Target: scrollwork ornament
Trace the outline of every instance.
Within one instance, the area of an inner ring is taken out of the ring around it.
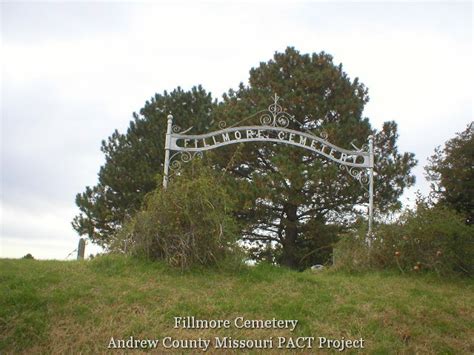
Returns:
[[[288,127],[288,124],[289,126],[291,116],[287,117],[283,114],[281,114],[276,118],[276,122],[278,126],[283,127]]]
[[[200,152],[195,152],[179,151],[172,155],[170,159],[170,169],[176,172],[180,170],[181,170],[182,166],[183,163],[187,163],[191,161],[195,158],[203,158],[203,152],[199,151]],[[178,156],[179,154],[179,159],[173,159]]]
[[[366,185],[370,184],[369,183],[369,178],[367,172],[364,170],[359,169],[361,168],[352,167],[344,165],[340,165],[341,169],[345,169],[349,174],[352,178],[356,179],[365,190],[367,191]]]
[[[276,116],[282,112],[283,112],[282,106],[278,105],[278,101],[279,97],[275,94],[274,101],[268,108],[268,109],[273,116]]]
[[[284,128],[288,127],[290,122],[294,117],[285,112],[282,107],[278,103],[279,97],[275,94],[273,103],[269,105],[267,111],[260,116],[260,123],[264,126],[282,127]]]
[[[273,119],[271,115],[267,113],[261,115],[260,119],[260,123],[264,126],[268,126],[273,125]]]
[[[367,188],[364,186],[369,184],[369,176],[368,176],[366,171],[358,168],[353,167],[345,166],[348,173],[361,184],[364,189]]]
[[[180,133],[182,131],[181,127],[177,125],[173,125],[172,128],[172,132],[175,133]]]
[[[175,160],[170,163],[170,169],[174,171],[178,171],[180,170],[182,165],[181,166],[181,161],[177,160]]]
[[[354,147],[357,152],[369,152],[369,148],[368,144],[364,143],[360,148],[355,145],[353,140],[351,143],[353,149]]]
[[[323,130],[323,131],[320,132],[319,135],[322,139],[327,140],[329,136],[327,132]]]

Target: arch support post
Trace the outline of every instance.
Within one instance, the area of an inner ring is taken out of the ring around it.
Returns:
[[[165,154],[164,165],[163,184],[163,188],[166,189],[168,184],[169,176],[170,151],[171,136],[172,130],[173,117],[170,113],[167,117],[167,128],[165,142]]]
[[[368,242],[370,247],[372,239],[373,212],[373,206],[374,182],[373,178],[374,172],[374,154],[373,137],[371,134],[368,138],[369,152],[369,195],[368,218]]]

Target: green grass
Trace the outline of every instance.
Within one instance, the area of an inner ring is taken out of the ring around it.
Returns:
[[[469,354],[474,352],[474,283],[468,279],[442,279],[432,275],[400,275],[392,272],[356,274],[346,274],[329,270],[314,274],[309,272],[299,273],[282,268],[267,266],[214,269],[199,269],[182,273],[160,264],[122,257],[107,256],[90,261],[74,261],[0,260],[0,353],[89,353],[106,352],[111,337],[125,339],[130,337],[155,339],[167,336],[181,339],[210,338],[228,336],[241,339],[250,339],[274,337],[322,336],[334,339],[357,339],[362,337],[365,341],[364,353],[382,354],[407,353]],[[298,319],[299,323],[295,331],[272,329],[227,329],[213,330],[173,329],[173,316],[194,316],[200,319],[233,319],[240,316],[250,319]]]

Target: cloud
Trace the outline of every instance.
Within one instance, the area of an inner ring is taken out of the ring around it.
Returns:
[[[53,40],[65,42],[74,42],[75,40],[92,37],[106,33],[125,34],[128,29],[126,25],[133,9],[124,3],[111,4],[96,2],[55,2],[48,3],[34,2],[2,2],[2,31],[4,35],[4,41],[26,44],[36,44]]]
[[[14,257],[19,258],[31,252],[36,259],[51,259],[58,258],[65,259],[72,251],[73,253],[69,257],[75,258],[77,254],[73,252],[77,246],[78,238],[71,239],[66,238],[71,235],[71,230],[69,222],[76,211],[69,205],[61,205],[46,203],[42,205],[43,209],[32,209],[30,204],[22,206],[15,204],[11,205],[2,200],[1,206],[2,223],[0,249],[2,257]],[[101,251],[100,247],[89,245],[86,249],[87,255],[94,254]]]
[[[136,111],[156,92],[201,84],[216,97],[242,82],[247,83],[249,69],[271,58],[275,51],[282,51],[290,44],[304,53],[325,51],[333,55],[336,63],[342,62],[351,79],[357,76],[368,86],[371,99],[364,113],[379,130],[384,120],[395,120],[399,125],[399,150],[415,152],[421,164],[415,170],[418,180],[417,188],[427,191],[429,185],[424,181],[422,167],[436,146],[442,144],[472,120],[472,3],[443,4],[313,3],[300,2],[250,3],[181,2],[152,4],[84,3],[2,3],[2,82],[1,105],[2,129],[1,158],[2,248],[0,256],[21,256],[28,252],[46,257],[64,258],[64,251],[76,248],[78,237],[69,225],[77,210],[74,203],[75,195],[97,182],[97,173],[103,161],[99,143],[115,130],[126,131],[132,111]],[[25,243],[35,249],[23,252]]]

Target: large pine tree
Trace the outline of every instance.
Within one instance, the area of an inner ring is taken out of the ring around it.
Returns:
[[[243,239],[253,242],[257,256],[268,254],[284,265],[294,268],[302,268],[316,262],[326,262],[331,252],[331,244],[340,230],[355,218],[358,208],[367,204],[366,188],[344,168],[312,152],[292,146],[265,142],[226,147],[221,154],[212,154],[216,164],[232,173],[240,182],[237,190],[241,195],[241,209],[238,215],[244,223]],[[414,176],[410,175],[410,170],[416,163],[413,153],[400,154],[396,147],[397,127],[394,122],[386,122],[381,131],[374,130],[363,114],[364,105],[368,102],[367,88],[356,78],[352,81],[339,65],[334,65],[331,56],[326,53],[303,55],[291,47],[283,53],[276,53],[273,59],[251,70],[248,87],[241,84],[237,91],[231,90],[217,110],[216,116],[227,119],[227,125],[231,125],[269,105],[275,92],[281,99],[280,103],[293,118],[287,128],[311,131],[316,135],[327,134],[330,142],[340,147],[353,150],[366,144],[369,135],[374,135],[376,151],[375,201],[377,210],[382,211],[399,207],[398,199],[406,187],[414,184]]]
[[[156,94],[151,100],[146,102],[139,114],[135,113],[126,134],[115,131],[107,140],[102,142],[101,150],[105,155],[105,164],[100,168],[97,185],[90,187],[86,187],[85,192],[76,195],[76,203],[81,212],[73,219],[72,226],[81,235],[86,235],[93,241],[100,245],[107,246],[110,240],[121,227],[124,221],[131,216],[140,208],[145,195],[161,184],[156,177],[163,172],[164,148],[167,120],[167,115],[172,112],[179,120],[179,124],[184,127],[193,126],[200,131],[205,130],[212,118],[213,109],[216,104],[209,93],[199,86],[187,92],[179,88],[170,93]]]
[[[73,226],[81,235],[86,234],[95,242],[106,245],[128,217],[140,208],[145,194],[159,186],[156,176],[162,172],[167,114],[171,112],[183,128],[194,126],[193,133],[202,133],[219,127],[218,122],[224,119],[229,127],[269,106],[275,93],[281,98],[279,103],[294,118],[287,128],[309,131],[317,135],[327,133],[329,142],[349,150],[366,145],[369,134],[374,136],[376,151],[375,201],[377,210],[382,212],[399,206],[398,199],[406,187],[414,184],[414,177],[409,173],[416,162],[412,153],[399,153],[396,146],[397,128],[395,122],[386,122],[380,132],[372,128],[368,119],[363,116],[364,105],[368,102],[367,88],[356,78],[352,81],[339,65],[335,65],[331,56],[326,53],[303,55],[291,47],[283,53],[275,53],[274,58],[250,71],[249,86],[240,85],[237,91],[230,90],[219,105],[200,87],[188,92],[176,90],[170,94],[156,95],[134,118],[126,134],[115,133],[101,145],[107,161],[100,171],[98,184],[77,195],[76,202],[82,212],[73,220]],[[331,252],[331,245],[339,231],[353,221],[367,201],[366,189],[348,171],[316,154],[301,148],[266,142],[229,145],[206,153],[205,157],[214,168],[227,172],[228,187],[238,198],[239,206],[235,213],[242,225],[242,239],[251,242],[256,251],[255,257],[267,256],[289,267],[302,268],[313,263],[326,261]],[[245,123],[260,124],[257,114]]]

